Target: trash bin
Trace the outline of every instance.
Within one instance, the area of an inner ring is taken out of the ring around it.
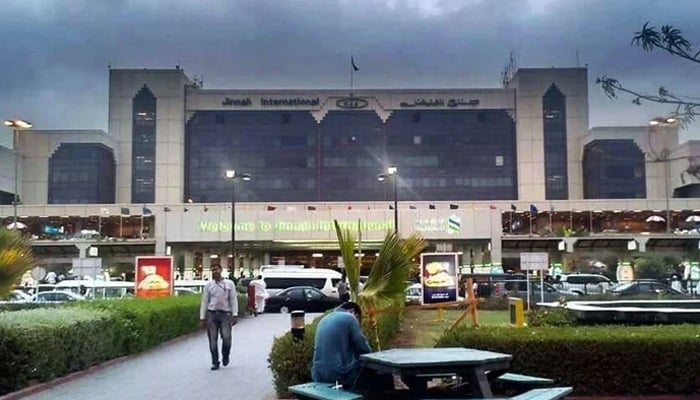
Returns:
[[[301,310],[295,310],[290,313],[291,319],[291,331],[292,335],[295,340],[303,340],[305,333],[305,312]]]

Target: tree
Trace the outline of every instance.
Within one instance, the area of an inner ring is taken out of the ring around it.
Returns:
[[[406,239],[401,239],[395,232],[388,232],[380,247],[379,253],[372,266],[367,280],[360,291],[359,278],[360,274],[359,261],[355,256],[356,246],[355,239],[350,229],[342,229],[336,220],[334,221],[339,245],[344,264],[349,286],[351,299],[359,304],[376,333],[377,328],[376,311],[397,305],[403,305],[405,298],[405,291],[410,273],[415,264],[415,260],[428,244],[418,233],[413,233]]]
[[[9,293],[13,285],[17,283],[23,274],[32,267],[34,262],[31,251],[31,245],[28,239],[13,231],[4,228],[0,228],[0,297],[3,297]]]
[[[596,79],[598,83],[609,98],[616,98],[619,92],[633,97],[632,104],[641,105],[643,101],[669,105],[675,108],[668,117],[677,118],[684,127],[693,122],[700,111],[700,98],[675,94],[663,86],[659,88],[656,94],[642,92],[626,87],[618,80],[611,77],[603,76]],[[666,52],[673,56],[693,63],[700,64],[700,51],[694,51],[692,44],[683,35],[681,30],[669,25],[664,25],[659,28],[650,25],[647,21],[640,31],[636,32],[631,42],[634,45],[641,46],[644,51],[649,52],[657,50]]]

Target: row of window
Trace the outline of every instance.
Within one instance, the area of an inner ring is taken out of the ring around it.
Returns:
[[[132,144],[132,190],[131,199],[133,203],[153,203],[155,199],[155,170],[154,166],[156,153],[155,149],[157,108],[156,99],[147,86],[143,86],[133,99],[132,108]]]

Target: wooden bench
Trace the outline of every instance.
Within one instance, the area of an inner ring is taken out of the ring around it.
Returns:
[[[503,398],[501,400],[557,400],[562,398],[572,392],[573,388],[571,387],[555,387],[551,388],[542,388],[529,390],[529,391],[513,397]],[[456,398],[450,400],[500,400],[498,398],[482,399],[464,398],[460,399]],[[426,398],[420,400],[438,400],[436,399],[430,399]]]
[[[312,382],[288,387],[289,392],[295,394],[300,399],[329,400],[362,400],[363,396],[358,394],[340,389],[335,389],[333,384],[325,383]]]

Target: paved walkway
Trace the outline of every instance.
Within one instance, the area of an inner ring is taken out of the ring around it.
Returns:
[[[33,400],[63,399],[80,400],[91,400],[98,399],[109,400],[142,399],[146,400],[205,399],[267,400],[276,399],[267,360],[273,339],[290,329],[290,316],[283,314],[268,314],[253,318],[244,318],[234,328],[232,359],[230,366],[211,372],[207,338],[204,333],[126,360],[25,398]],[[307,323],[313,319],[315,315],[307,315]]]

